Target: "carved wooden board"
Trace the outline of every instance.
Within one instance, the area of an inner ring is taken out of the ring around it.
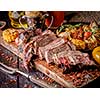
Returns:
[[[35,63],[37,69],[48,76],[49,77],[53,79],[58,83],[65,87],[70,87],[68,88],[77,87],[81,87],[87,84],[95,79],[100,76],[100,74],[98,71],[99,75],[95,77],[93,77],[93,78],[88,80],[88,81],[85,82],[85,81],[79,86],[74,85],[73,82],[74,81],[69,81],[69,78],[71,78],[71,76],[68,76],[64,74],[63,73],[62,69],[57,67],[57,66],[50,65],[46,63],[46,61],[37,60],[33,62]],[[23,58],[23,55],[22,54],[18,52],[17,45],[16,47],[15,43],[11,43],[9,44],[4,41],[0,33],[0,44],[15,54],[21,58]]]

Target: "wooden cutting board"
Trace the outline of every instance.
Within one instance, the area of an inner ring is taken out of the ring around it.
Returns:
[[[45,74],[56,81],[57,82],[61,84],[62,86],[67,87],[74,87],[74,86],[68,83],[65,76],[62,74],[62,70],[57,68],[58,67],[48,65],[45,61],[36,60],[34,63],[35,63],[37,69]],[[18,48],[14,42],[10,43],[8,43],[4,41],[1,33],[3,32],[0,32],[0,44],[15,54],[21,58],[23,58],[23,55],[22,54],[18,52]]]
[[[17,55],[16,57],[17,53],[20,57],[21,59],[22,57],[22,55],[20,54],[18,54],[18,50],[16,48],[18,47],[14,44],[16,43],[10,43],[8,44],[7,42],[3,41],[3,39],[1,35],[2,31],[0,29],[0,45],[1,43],[0,50],[3,52],[1,53],[0,51],[0,61],[6,65],[7,63],[7,67],[8,66],[12,67],[10,68],[17,68],[17,64],[16,66],[15,64],[11,66],[11,65],[9,65],[9,64],[9,60],[6,58],[7,56],[11,57],[15,57],[12,59],[17,59]],[[61,88],[62,86],[56,82],[53,82],[55,81],[51,79],[45,75],[45,77],[44,75],[42,79],[40,75],[39,77],[36,73],[42,73],[37,70],[35,71],[34,71],[30,73],[28,73],[31,74],[32,80],[31,81],[36,84],[42,87],[51,88]],[[22,66],[21,64],[22,62],[20,59],[19,62],[20,60],[19,64],[19,68],[20,66],[19,70],[27,74],[28,74],[26,71],[25,70]],[[9,51],[13,53],[8,53]],[[2,55],[3,53],[3,57]]]
[[[45,62],[47,61],[41,60],[43,61],[39,60],[35,60],[37,61],[34,61],[36,68],[37,69],[48,76],[49,77],[53,79],[58,83],[62,85],[64,87],[70,87],[68,88],[77,87],[81,87],[87,84],[97,78],[98,77],[96,77],[85,82],[82,82],[84,83],[79,86],[75,86],[71,80],[70,82],[68,78],[70,78],[70,76],[68,77],[64,74],[63,73],[62,69],[57,67],[57,66],[50,65]],[[18,49],[16,45],[14,44],[16,43],[6,43],[3,39],[0,31],[0,44],[15,54],[21,58],[23,58],[23,55],[22,54],[18,52]]]

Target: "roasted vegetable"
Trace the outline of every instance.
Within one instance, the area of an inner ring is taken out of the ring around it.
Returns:
[[[88,39],[92,34],[92,32],[85,32],[84,35],[84,40]]]
[[[11,42],[15,41],[15,40],[18,36],[18,31],[17,30],[12,28],[7,28],[9,29],[4,30],[2,34],[3,38],[6,42]]]
[[[95,60],[99,65],[100,63],[100,46],[98,47],[97,47],[93,50],[92,55]]]
[[[73,39],[71,40],[74,45],[75,45],[77,49],[85,49],[85,42],[81,40],[77,39]]]
[[[57,33],[57,34],[59,37],[63,37],[70,40],[76,45],[77,49],[84,49],[93,50],[96,46],[100,45],[100,29],[96,23],[97,22],[94,22],[90,23],[90,25],[86,24],[81,24],[81,23],[74,25],[69,24],[65,24],[58,28]]]
[[[86,40],[84,40],[86,45],[86,49],[93,50],[96,46],[97,48],[97,41],[95,37],[94,36],[93,34],[91,37]]]

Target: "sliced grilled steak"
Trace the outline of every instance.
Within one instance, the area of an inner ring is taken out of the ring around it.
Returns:
[[[75,46],[70,42],[68,41],[67,43],[71,49],[72,50],[76,50],[76,46]]]
[[[52,31],[48,30],[47,30],[40,35],[33,37],[29,40],[32,40],[25,45],[23,53],[24,57],[23,59],[24,65],[25,68],[28,69],[28,65],[30,65],[30,62],[34,60],[32,60],[34,55],[34,54],[40,56],[38,57],[42,60],[44,57],[47,63],[52,63],[52,62],[58,65],[61,64],[65,65],[64,70],[67,68],[71,69],[69,68],[72,68],[69,66],[74,66],[78,65],[83,66],[88,66],[95,65],[95,63],[91,60],[90,59],[88,54],[87,53],[83,53],[79,51],[76,51],[76,47],[69,41],[66,41],[62,38],[57,38],[55,34]]]
[[[43,45],[44,44],[44,40],[42,44],[42,41],[43,39],[47,40],[45,39],[47,36],[47,39],[50,34],[45,34],[43,35],[38,35],[33,37],[29,37],[31,38],[31,41],[27,43],[24,47],[23,51],[23,55],[27,55],[28,50],[30,50],[30,48],[33,48],[34,52],[35,55],[36,53],[35,47],[36,48]],[[52,38],[54,39],[57,37],[53,34]],[[45,41],[45,45],[47,43],[49,43]],[[52,40],[51,38],[50,40]],[[49,31],[49,33],[50,33],[50,32]],[[54,35],[54,38],[53,37]],[[45,38],[44,39],[44,37],[45,37]],[[41,41],[40,42],[40,40],[41,40]]]
[[[38,38],[35,42],[34,44],[35,48],[34,47],[35,54],[38,54],[38,49],[39,47],[43,47],[50,43],[56,39],[57,39],[56,35],[54,34],[44,34]]]
[[[32,47],[35,49],[36,45],[37,47],[42,44],[39,44],[40,40],[44,38],[45,37],[50,35],[50,33],[50,32],[51,32],[51,34],[54,35],[55,37],[53,38],[57,38],[56,37],[54,34],[55,33],[52,32],[51,31],[48,30],[46,31],[40,35],[34,36],[35,37],[30,37],[30,41],[27,43],[26,44],[24,47],[24,53],[23,51],[24,55],[25,55],[27,51],[30,47]],[[35,51],[37,50],[33,50]],[[45,33],[45,34],[44,35],[44,33]],[[22,35],[23,37],[23,34]],[[23,40],[23,39],[22,38],[22,40]],[[32,45],[33,46],[31,46],[31,45]]]
[[[61,52],[64,51],[75,50],[72,48],[70,48],[68,44],[67,43],[67,42],[64,43],[52,49],[50,49],[44,53],[46,54],[44,55],[47,62],[48,63],[54,62],[53,61],[53,57],[54,59],[56,55]],[[72,45],[73,45],[74,48],[74,45],[70,43]]]
[[[58,53],[55,58],[53,58],[54,63],[58,65],[60,65],[58,66],[62,68],[64,73],[70,73],[72,71],[77,71],[85,69],[85,70],[97,68],[95,67],[97,66],[94,61],[90,60],[89,55],[87,53],[83,53],[79,51],[67,51],[69,52],[65,51],[61,51],[63,52]]]
[[[39,58],[42,60],[44,58],[45,52],[49,50],[59,46],[63,44],[64,42],[65,44],[65,40],[62,38],[58,38],[56,39],[50,43],[45,46],[41,47],[40,46],[38,50],[39,54]]]
[[[67,51],[69,52],[65,51],[63,51],[61,52],[56,55],[58,57],[53,58],[53,59],[56,64],[60,64],[59,58],[60,59],[61,58],[66,58],[68,63],[71,65],[76,65],[80,64],[84,66],[88,66],[95,65],[95,63],[91,60],[90,59],[88,54],[87,53],[83,53],[79,51]],[[58,60],[59,62],[57,62]]]
[[[36,36],[31,38],[31,41],[26,44],[23,50],[23,56],[24,54],[23,60],[24,66],[27,70],[27,68],[32,58],[32,55],[35,55],[33,54],[38,55],[38,48],[44,46],[58,38],[56,36],[53,32],[52,32],[48,30],[43,33],[44,34],[38,35]]]
[[[37,38],[38,40],[39,36],[36,36],[32,38],[32,40],[25,45],[23,51],[23,59],[24,67],[27,69],[28,66],[32,57],[34,53],[34,43],[36,40]]]

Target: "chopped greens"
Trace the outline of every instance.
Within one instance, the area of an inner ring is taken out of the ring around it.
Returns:
[[[69,24],[65,24],[59,27],[61,28],[58,28],[58,32],[60,32],[64,31],[65,28],[70,28],[71,29],[80,27],[82,24],[83,23],[80,23],[78,24],[73,25]]]

